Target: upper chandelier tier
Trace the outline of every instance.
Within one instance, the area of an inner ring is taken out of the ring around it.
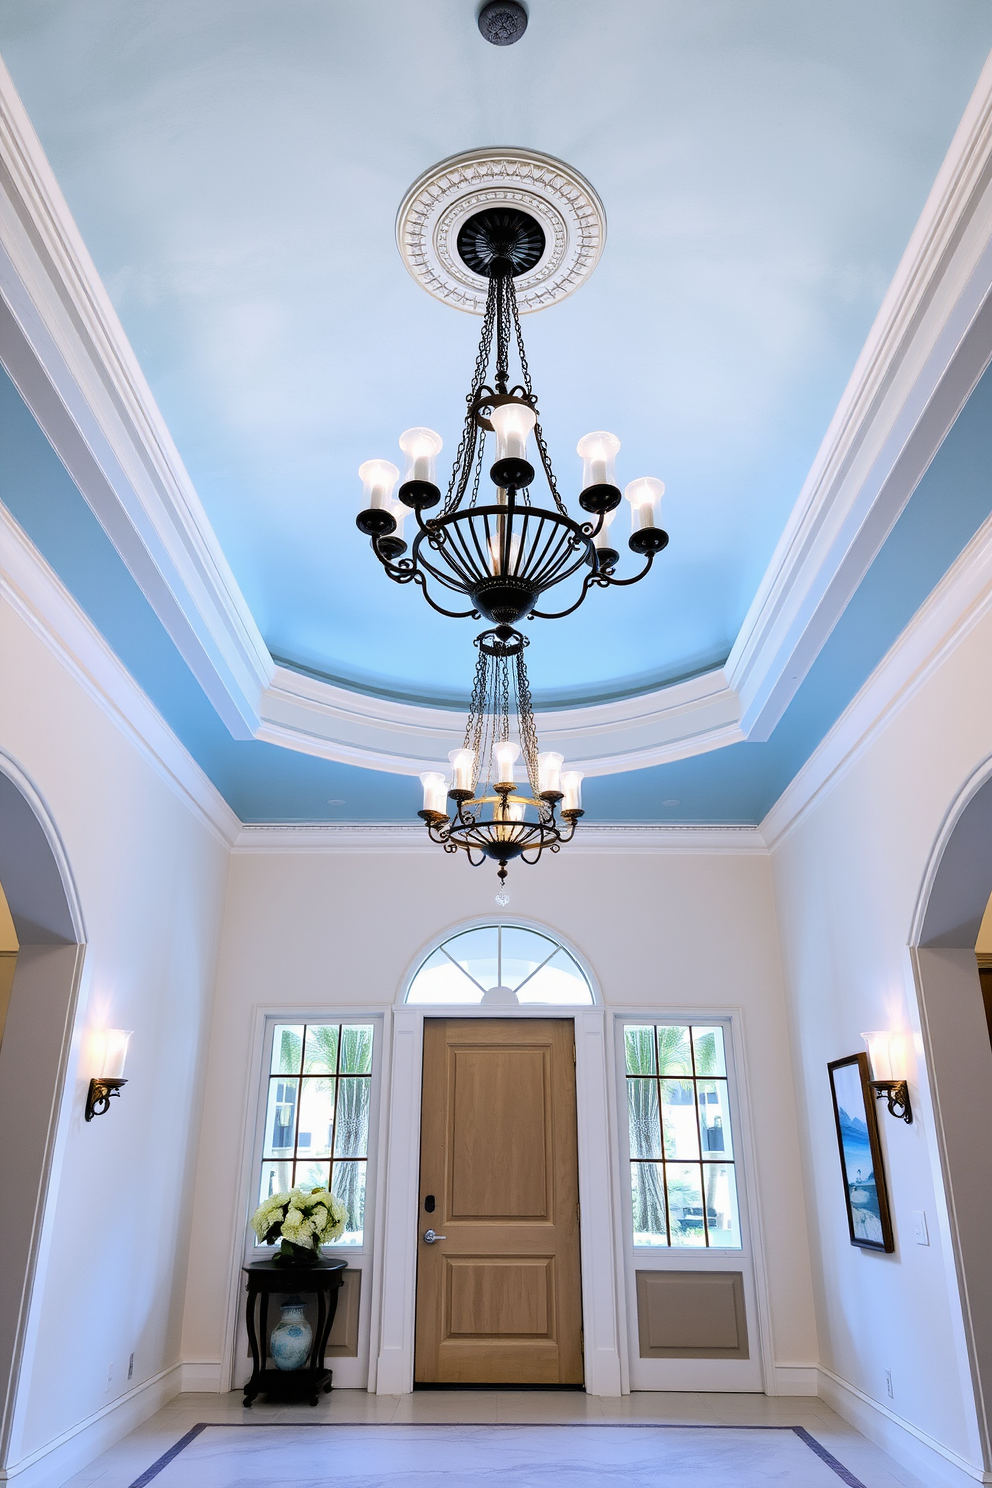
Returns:
[[[657,522],[663,482],[644,476],[625,486],[631,513],[630,550],[645,560],[640,571],[625,579],[615,575],[620,558],[611,527],[622,498],[614,468],[621,441],[605,431],[586,435],[576,447],[584,465],[578,504],[590,519],[573,519],[562,500],[538,418],[538,410],[524,346],[514,282],[540,259],[546,245],[541,225],[527,213],[507,205],[485,209],[464,222],[458,236],[458,251],[473,272],[490,276],[485,315],[462,433],[444,499],[436,480],[436,461],[442,447],[441,437],[426,427],[406,431],[398,442],[407,462],[401,484],[398,467],[385,459],[367,460],[358,470],[364,486],[364,506],[356,521],[390,578],[399,583],[417,583],[433,608],[448,616],[489,620],[510,627],[524,618],[559,618],[577,609],[591,588],[634,584],[645,576],[669,539]],[[559,609],[538,608],[544,593],[573,577],[579,590]],[[539,475],[532,460],[531,442],[551,504],[536,505],[532,488]],[[412,511],[417,526],[408,555],[403,525]],[[486,465],[496,495],[488,501],[480,493]],[[470,607],[453,610],[440,599],[459,595]],[[486,462],[488,436],[495,436],[494,458]]]

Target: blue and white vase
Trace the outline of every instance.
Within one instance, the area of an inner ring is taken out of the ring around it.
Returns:
[[[269,1349],[276,1368],[283,1371],[292,1371],[301,1369],[307,1365],[312,1343],[312,1329],[305,1316],[304,1303],[299,1297],[290,1297],[281,1307],[282,1320],[271,1329]]]

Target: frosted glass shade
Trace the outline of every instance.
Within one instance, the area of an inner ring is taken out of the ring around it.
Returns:
[[[561,769],[563,762],[563,755],[552,751],[540,753],[538,757],[539,781],[539,793],[557,793],[561,791]]]
[[[365,510],[374,509],[391,510],[393,492],[399,479],[399,470],[395,465],[385,459],[373,459],[363,463],[359,468],[358,474],[363,483],[363,501]]]
[[[520,461],[527,461],[527,441],[536,424],[536,415],[533,409],[522,403],[510,402],[499,406],[492,410],[490,417],[496,436],[496,460],[510,459]]]
[[[660,525],[658,520],[660,503],[665,491],[664,481],[651,477],[641,477],[628,484],[623,494],[631,505],[632,532],[637,532],[647,528],[656,528]]]
[[[561,805],[562,811],[575,810],[581,810],[581,783],[584,777],[582,772],[576,771],[566,771],[561,774],[561,787],[564,793],[564,798]]]
[[[435,484],[436,460],[443,446],[442,438],[434,431],[427,428],[418,427],[407,430],[400,436],[399,447],[406,457],[406,467],[404,475],[404,482],[417,481]]]
[[[102,1047],[100,1052],[98,1077],[109,1079],[123,1078],[129,1044],[133,1032],[120,1029],[105,1029],[100,1036]]]
[[[514,778],[514,765],[520,753],[519,746],[509,741],[502,741],[494,746],[494,755],[497,781],[501,783],[511,782]]]
[[[449,752],[448,758],[452,766],[452,789],[473,791],[474,787],[475,763],[475,755],[473,750],[466,748],[461,748]]]
[[[419,777],[423,787],[423,810],[446,815],[446,803],[447,787],[445,778],[440,772],[423,772]]]
[[[910,1034],[885,1030],[865,1033],[861,1035],[867,1045],[873,1078],[880,1080],[903,1080],[909,1078],[909,1048]]]
[[[615,461],[621,445],[618,437],[604,430],[584,435],[577,443],[577,452],[583,461],[582,490],[598,485],[616,485]]]

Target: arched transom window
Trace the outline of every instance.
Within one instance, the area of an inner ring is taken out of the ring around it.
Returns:
[[[517,925],[499,924],[474,927],[451,936],[428,955],[415,974],[409,986],[406,1001],[411,1004],[562,1005],[591,1005],[595,1000],[588,980],[575,958],[560,941],[547,933]]]

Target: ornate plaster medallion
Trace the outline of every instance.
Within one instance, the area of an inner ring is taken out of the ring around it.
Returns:
[[[490,207],[506,204],[531,215],[543,229],[546,248],[537,264],[514,281],[521,313],[537,311],[570,295],[589,276],[601,256],[606,236],[605,210],[596,192],[580,173],[555,158],[527,150],[504,147],[465,152],[434,165],[412,185],[399,209],[396,227],[398,249],[411,275],[433,296],[463,311],[483,314],[489,280],[471,270],[456,248],[460,229],[471,216]]]

